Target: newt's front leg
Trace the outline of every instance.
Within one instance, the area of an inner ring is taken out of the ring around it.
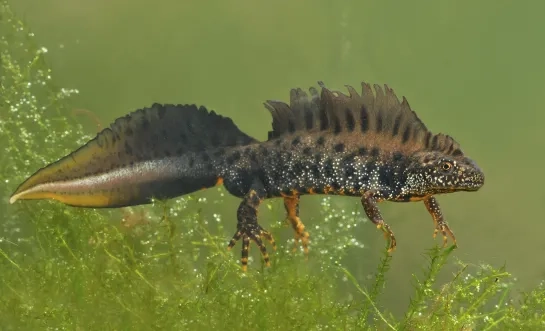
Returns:
[[[438,232],[441,231],[443,235],[443,247],[446,247],[448,239],[447,234],[453,240],[455,248],[457,246],[456,239],[453,233],[444,219],[443,215],[438,202],[433,195],[424,199],[424,203],[428,211],[431,215],[433,219],[435,224],[435,228],[433,236],[435,238]]]
[[[295,252],[297,248],[299,240],[301,241],[305,256],[308,257],[308,252],[309,232],[305,231],[305,227],[303,223],[299,217],[299,203],[300,197],[297,195],[292,197],[284,196],[284,203],[285,209],[287,213],[287,217],[291,224],[295,232],[295,244],[293,250]]]
[[[272,245],[274,250],[276,250],[276,245],[271,233],[263,229],[258,223],[257,217],[258,213],[258,209],[262,200],[263,195],[258,193],[259,190],[251,189],[244,197],[237,211],[237,231],[230,241],[228,247],[229,251],[241,237],[242,239],[242,245],[241,262],[243,271],[247,271],[248,256],[249,252],[250,240],[255,242],[259,248],[262,256],[266,265],[270,267],[270,260],[265,246],[262,240],[263,237],[269,241]]]
[[[383,230],[386,240],[390,239],[390,243],[389,245],[388,252],[393,251],[396,247],[396,240],[394,235],[389,225],[385,223],[379,209],[378,208],[377,204],[381,199],[381,193],[375,190],[371,190],[365,192],[361,199],[362,204],[365,212],[367,216],[377,227],[379,229]]]

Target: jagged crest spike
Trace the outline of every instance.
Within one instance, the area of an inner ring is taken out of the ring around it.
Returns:
[[[351,85],[345,85],[349,95],[328,89],[323,82],[319,80],[321,94],[313,87],[309,88],[310,95],[298,87],[290,91],[290,105],[280,101],[268,100],[265,105],[272,115],[273,121],[273,130],[269,132],[269,140],[301,131],[311,132],[330,131],[334,134],[346,133],[362,135],[362,139],[371,134],[379,134],[386,139],[390,139],[401,145],[408,145],[415,150],[423,150],[438,151],[451,155],[462,155],[459,144],[452,137],[442,134],[432,134],[411,108],[405,96],[400,101],[392,88],[385,84],[382,88],[379,84],[371,85],[365,82],[360,83],[362,87],[360,95]]]

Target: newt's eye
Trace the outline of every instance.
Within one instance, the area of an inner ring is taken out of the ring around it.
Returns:
[[[442,170],[444,172],[449,172],[452,168],[453,166],[451,162],[445,161],[440,164],[441,171]]]

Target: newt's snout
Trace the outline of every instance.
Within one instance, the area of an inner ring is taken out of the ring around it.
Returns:
[[[484,185],[485,177],[484,173],[478,165],[472,160],[467,160],[468,166],[462,171],[462,175],[460,181],[464,190],[469,191],[476,191]]]

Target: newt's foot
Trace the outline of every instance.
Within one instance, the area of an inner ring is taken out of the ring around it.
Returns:
[[[276,250],[276,244],[271,233],[263,229],[260,225],[256,224],[245,224],[241,229],[240,227],[228,244],[228,251],[236,244],[236,242],[242,238],[242,248],[241,259],[242,269],[244,272],[247,270],[248,258],[250,244],[250,240],[254,241],[259,248],[264,261],[266,266],[270,266],[270,261],[268,253],[262,238],[267,239],[271,244],[274,250]]]
[[[377,228],[382,230],[384,234],[385,240],[389,241],[389,245],[388,252],[391,252],[396,249],[397,243],[395,236],[390,227],[390,226],[382,221],[377,224]]]
[[[295,216],[296,217],[287,217],[295,233],[295,239],[294,246],[292,250],[295,253],[297,250],[300,240],[304,252],[305,258],[308,258],[309,248],[308,249],[309,239],[309,232],[305,231],[305,227],[300,218]]]
[[[284,196],[284,203],[285,209],[287,213],[287,219],[295,232],[295,241],[294,246],[292,251],[295,253],[298,247],[299,241],[301,241],[305,256],[308,260],[308,253],[309,233],[305,231],[305,227],[303,223],[299,217],[299,202],[300,198],[297,194],[292,196]]]
[[[433,238],[435,239],[438,232],[441,231],[441,232],[443,236],[443,248],[446,247],[448,240],[448,236],[452,239],[454,246],[457,247],[457,244],[456,239],[453,233],[446,222],[447,221],[438,221],[436,227],[434,231]]]

